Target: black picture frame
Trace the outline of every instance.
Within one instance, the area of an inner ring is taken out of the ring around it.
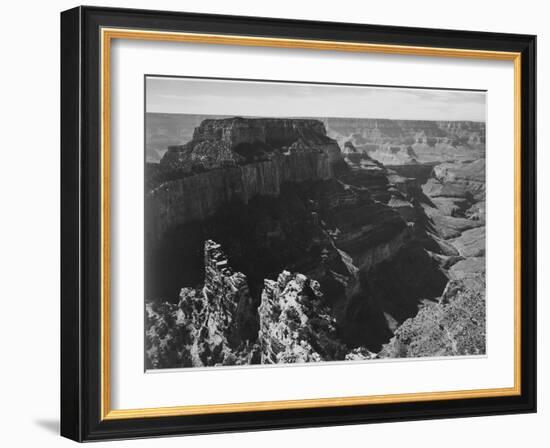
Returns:
[[[78,7],[61,13],[61,422],[61,435],[77,441],[150,437],[157,436],[305,427],[536,412],[536,152],[536,36],[527,35],[291,20],[91,7]],[[279,410],[138,418],[101,419],[101,207],[100,98],[100,29],[105,27],[311,40],[366,43],[511,52],[521,53],[521,253],[521,394],[511,396]]]

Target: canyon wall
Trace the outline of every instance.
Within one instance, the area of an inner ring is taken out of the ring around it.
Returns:
[[[403,120],[352,118],[327,118],[322,120],[329,131],[329,135],[354,137],[359,144],[378,144],[387,142],[404,143],[412,144],[416,142],[427,142],[428,139],[452,141],[456,143],[464,142],[473,143],[485,143],[485,123],[470,121],[438,121],[416,120]]]
[[[343,147],[348,143],[352,144],[358,152],[367,153],[376,160],[386,165],[394,165],[463,160],[474,160],[484,156],[486,127],[484,122],[462,121],[433,121],[409,120],[365,119],[327,118],[324,121],[329,136],[333,138]]]
[[[327,138],[323,123],[313,120],[241,119],[235,118],[220,120],[204,120],[194,133],[193,140],[185,145],[170,147],[163,157],[158,168],[168,180],[157,182],[146,195],[148,238],[160,239],[168,228],[190,222],[203,220],[213,215],[224,205],[238,200],[246,205],[254,196],[279,196],[282,184],[327,179],[333,177],[333,165],[341,159],[340,149],[334,140]]]
[[[146,200],[146,280],[149,365],[158,368],[174,362],[186,366],[371,359],[377,357],[426,356],[464,352],[471,349],[481,353],[485,346],[461,340],[458,327],[451,327],[452,316],[469,319],[461,310],[470,300],[478,304],[484,300],[484,278],[485,233],[484,123],[378,120],[242,119],[203,120],[188,143],[169,147],[159,164],[150,164]],[[424,334],[440,334],[437,326],[427,327],[431,317],[448,323],[453,340],[443,347],[430,345]],[[485,327],[478,306],[475,317],[480,336]]]

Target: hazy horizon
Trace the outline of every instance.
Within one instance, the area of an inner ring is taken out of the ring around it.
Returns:
[[[151,113],[223,116],[233,117],[237,116],[251,118],[325,118],[414,120],[435,121],[463,121],[486,122],[486,92],[478,91],[449,90],[418,88],[365,86],[276,82],[270,81],[249,81],[191,78],[146,77],[146,112]]]
[[[281,116],[267,116],[245,115],[227,115],[203,113],[161,112],[146,112],[147,114],[170,115],[177,115],[204,116],[215,117],[218,119],[243,118],[252,119],[267,119],[271,118],[276,119],[318,119],[320,120],[333,118],[355,120],[355,119],[376,120],[385,120],[408,121],[448,121],[484,123],[486,120],[465,120],[461,119],[451,120],[429,119],[416,119],[412,118],[408,119],[377,117],[356,117],[348,116],[350,117],[338,116],[339,117],[331,116],[295,116],[291,115]]]

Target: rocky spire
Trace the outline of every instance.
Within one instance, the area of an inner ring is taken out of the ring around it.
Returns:
[[[221,298],[226,301],[225,306],[237,305],[239,298],[245,295],[249,295],[249,290],[246,276],[240,272],[234,272],[229,263],[228,257],[222,250],[221,245],[211,240],[206,240],[204,247],[204,257],[205,273],[204,284],[205,294],[209,295],[213,301]]]
[[[260,321],[260,329],[258,335],[258,343],[260,347],[262,364],[314,362],[341,359],[344,355],[344,348],[338,341],[334,319],[329,313],[328,308],[324,305],[319,283],[299,273],[293,274],[285,270],[278,277],[276,281],[265,279],[261,300],[261,304],[258,310]]]
[[[238,322],[238,314],[247,308],[252,302],[250,295],[246,276],[240,272],[234,272],[229,264],[229,260],[218,243],[208,239],[204,246],[204,261],[205,267],[204,286],[198,289],[185,287],[181,289],[179,302],[177,306],[166,304],[161,305],[161,310],[150,303],[146,309],[147,317],[150,321],[146,336],[149,347],[147,354],[153,368],[162,368],[164,363],[169,361],[173,367],[228,365],[239,363],[239,349],[247,343],[241,339]],[[171,353],[170,358],[165,353]]]

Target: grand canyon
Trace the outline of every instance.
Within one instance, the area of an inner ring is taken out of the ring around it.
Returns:
[[[479,355],[486,352],[485,252],[485,123],[472,121],[436,121],[322,117],[272,118],[146,113],[145,214],[145,369],[225,366]]]

